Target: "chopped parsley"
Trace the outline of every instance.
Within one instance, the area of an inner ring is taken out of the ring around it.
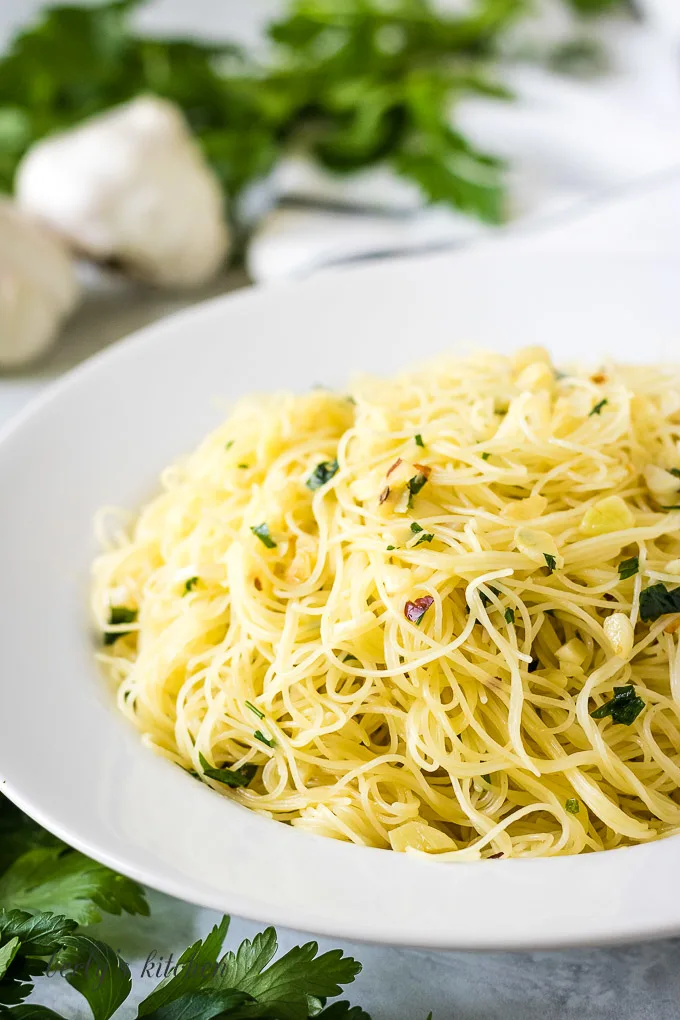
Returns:
[[[110,607],[108,625],[111,626],[119,626],[124,624],[135,623],[138,618],[138,610],[122,606]],[[114,644],[118,640],[132,632],[129,630],[124,631],[105,632],[103,636],[103,644],[107,646]]]
[[[479,592],[481,602],[484,607],[486,607],[490,604],[491,600],[489,596],[485,592],[480,589]],[[494,588],[490,586],[490,590],[494,595],[498,595],[498,591]]]
[[[410,526],[411,531],[415,534],[420,534],[418,540],[414,543],[413,548],[425,542],[431,542],[435,536],[430,533],[425,533],[423,528],[419,523],[414,521]]]
[[[249,465],[246,463],[240,463],[236,466],[240,469],[248,469]]]
[[[275,745],[273,740],[265,736],[261,730],[256,730],[254,733],[254,737],[272,749]]]
[[[640,596],[640,616],[643,622],[655,621],[662,615],[680,612],[680,587],[669,590],[660,582],[641,591]]]
[[[631,558],[621,561],[618,567],[619,577],[621,581],[627,579],[638,573],[639,569],[639,557],[631,557]]]
[[[423,472],[419,472],[408,481],[407,485],[411,496],[417,495],[428,481],[428,473]]]
[[[608,404],[608,400],[605,398],[595,404],[587,416],[600,415],[602,410],[604,406]]]
[[[483,461],[488,461],[491,455],[489,452],[484,452],[480,455]]]
[[[307,479],[306,484],[307,488],[314,491],[320,488],[326,484],[332,479],[339,469],[339,465],[337,459],[336,460],[321,462]]]
[[[427,610],[431,607],[435,599],[431,596],[425,596],[411,601],[407,601],[404,608],[404,614],[409,621],[419,626],[423,617]]]
[[[508,607],[505,611],[504,616],[506,623],[511,624],[515,624],[515,613],[512,608]]]
[[[680,478],[680,468],[673,467],[673,468],[668,469],[670,474],[674,475],[676,477]]]
[[[226,442],[225,446],[225,450],[229,450],[233,445],[234,444],[234,440],[230,440]]]
[[[416,445],[421,448],[424,448],[424,442],[421,434],[416,434],[414,438],[415,440]]]
[[[414,548],[423,543],[428,543],[433,541],[434,537],[434,533],[423,533],[414,544],[413,548]]]
[[[393,545],[389,545],[386,547],[387,551],[391,551],[395,550],[396,547]]]
[[[199,751],[199,761],[204,775],[210,778],[226,785],[231,788],[244,787],[248,785],[254,777],[257,771],[257,766],[252,763],[246,763],[236,770],[225,767],[218,768],[210,766],[210,764]]]
[[[614,687],[614,694],[612,698],[601,706],[590,713],[591,717],[595,719],[601,719],[611,716],[613,724],[631,725],[645,707],[645,702],[635,694],[635,687],[631,684],[620,687]]]
[[[258,537],[263,544],[269,549],[275,548],[277,544],[272,538],[267,523],[263,523],[256,526],[251,526],[251,532]]]
[[[195,576],[188,579],[185,583],[184,590],[183,594],[185,595],[189,593],[194,590],[199,581],[199,577]]]
[[[567,812],[573,814],[579,813],[580,806],[579,802],[576,798],[571,798],[566,801],[565,806]]]
[[[259,719],[263,719],[265,717],[263,712],[262,712],[253,704],[250,701],[246,700],[245,704],[247,708],[251,710]]]
[[[556,565],[556,557],[550,554],[544,553],[544,558],[546,562],[547,567],[549,568],[550,572],[554,572]]]

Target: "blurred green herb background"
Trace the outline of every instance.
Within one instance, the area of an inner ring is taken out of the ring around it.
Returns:
[[[134,32],[130,18],[145,0],[114,0],[96,7],[58,6],[47,9],[35,24],[17,35],[0,65],[0,190],[11,191],[15,169],[29,146],[38,139],[142,93],[154,93],[179,104],[222,184],[233,216],[246,186],[266,177],[286,151],[306,152],[332,171],[350,172],[383,162],[419,185],[428,201],[448,203],[491,223],[502,222],[505,213],[502,161],[476,148],[454,125],[456,100],[473,94],[510,99],[499,79],[501,46],[512,29],[535,10],[532,0],[473,0],[467,13],[446,15],[425,0],[292,0],[282,17],[268,27],[269,44],[263,61],[233,44],[147,37]],[[615,9],[619,0],[561,0],[585,20]]]

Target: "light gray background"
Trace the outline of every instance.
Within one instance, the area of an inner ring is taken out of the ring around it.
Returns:
[[[345,944],[344,948],[362,960],[365,968],[350,996],[370,1011],[376,1020],[423,1020],[431,1009],[436,1020],[677,1020],[680,1016],[680,939],[615,949],[591,949],[554,953],[493,954],[434,953]],[[187,300],[92,278],[86,300],[52,355],[30,372],[0,378],[0,423],[6,420],[49,381],[96,350],[133,329],[182,306]],[[138,980],[147,954],[154,948],[166,958],[207,932],[217,915],[153,893],[150,919],[110,918],[97,927],[97,934],[119,949],[132,967],[139,999],[145,983]],[[278,5],[275,0],[156,0],[144,15],[144,22],[168,30],[237,35],[244,40],[255,39],[259,21]],[[81,1009],[79,997],[57,977],[42,983],[39,999],[75,1019],[90,1015]],[[40,5],[39,0],[0,0],[0,47],[14,28],[31,17]],[[230,939],[232,944],[255,934],[255,925],[234,919]],[[244,283],[242,277],[232,276],[218,281],[208,292],[213,293]],[[306,938],[294,932],[282,931],[281,942],[286,948]],[[645,896],[644,888],[630,889],[631,900]],[[564,896],[579,896],[579,889],[564,889]],[[322,951],[340,943],[321,940]],[[650,206],[658,216],[657,198]],[[590,904],[583,902],[583,912],[586,917]]]

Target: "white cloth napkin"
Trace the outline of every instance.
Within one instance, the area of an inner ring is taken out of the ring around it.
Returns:
[[[642,23],[613,19],[601,24],[599,34],[610,55],[610,72],[592,80],[575,80],[527,63],[508,67],[505,79],[517,96],[514,102],[468,99],[457,110],[457,123],[480,145],[510,161],[509,190],[512,219],[503,232],[552,223],[556,216],[579,210],[587,202],[680,167],[680,0],[637,0],[645,19]],[[347,177],[328,174],[304,159],[286,159],[270,183],[278,202],[257,228],[248,252],[248,272],[258,281],[303,277],[321,268],[347,261],[395,252],[466,243],[499,231],[444,206],[425,206],[418,189],[383,167]]]

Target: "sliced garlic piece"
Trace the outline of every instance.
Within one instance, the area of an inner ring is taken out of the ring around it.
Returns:
[[[561,665],[568,663],[572,665],[579,666],[584,662],[587,654],[587,649],[585,644],[578,638],[572,638],[557,650],[556,655]]]
[[[668,496],[680,490],[680,479],[669,472],[655,465],[646,465],[643,473],[646,484],[648,488],[653,495]]]
[[[543,566],[547,565],[546,556],[554,557],[556,569],[561,569],[564,565],[564,559],[559,553],[554,538],[546,531],[523,527],[517,527],[514,536],[514,542],[516,549],[534,562]]]
[[[508,520],[519,521],[524,521],[534,519],[541,516],[548,504],[548,500],[543,496],[538,494],[534,494],[524,499],[509,503],[502,511],[502,516]]]
[[[603,627],[604,633],[611,645],[615,655],[625,659],[629,657],[634,644],[634,629],[628,616],[620,611],[609,616],[604,622]]]
[[[598,501],[586,511],[580,525],[580,530],[587,535],[594,536],[632,528],[635,524],[635,517],[630,509],[621,497],[614,495]]]
[[[419,820],[414,820],[405,823],[390,831],[389,838],[393,850],[401,852],[411,849],[427,852],[453,850],[457,849],[456,843],[447,835]]]

